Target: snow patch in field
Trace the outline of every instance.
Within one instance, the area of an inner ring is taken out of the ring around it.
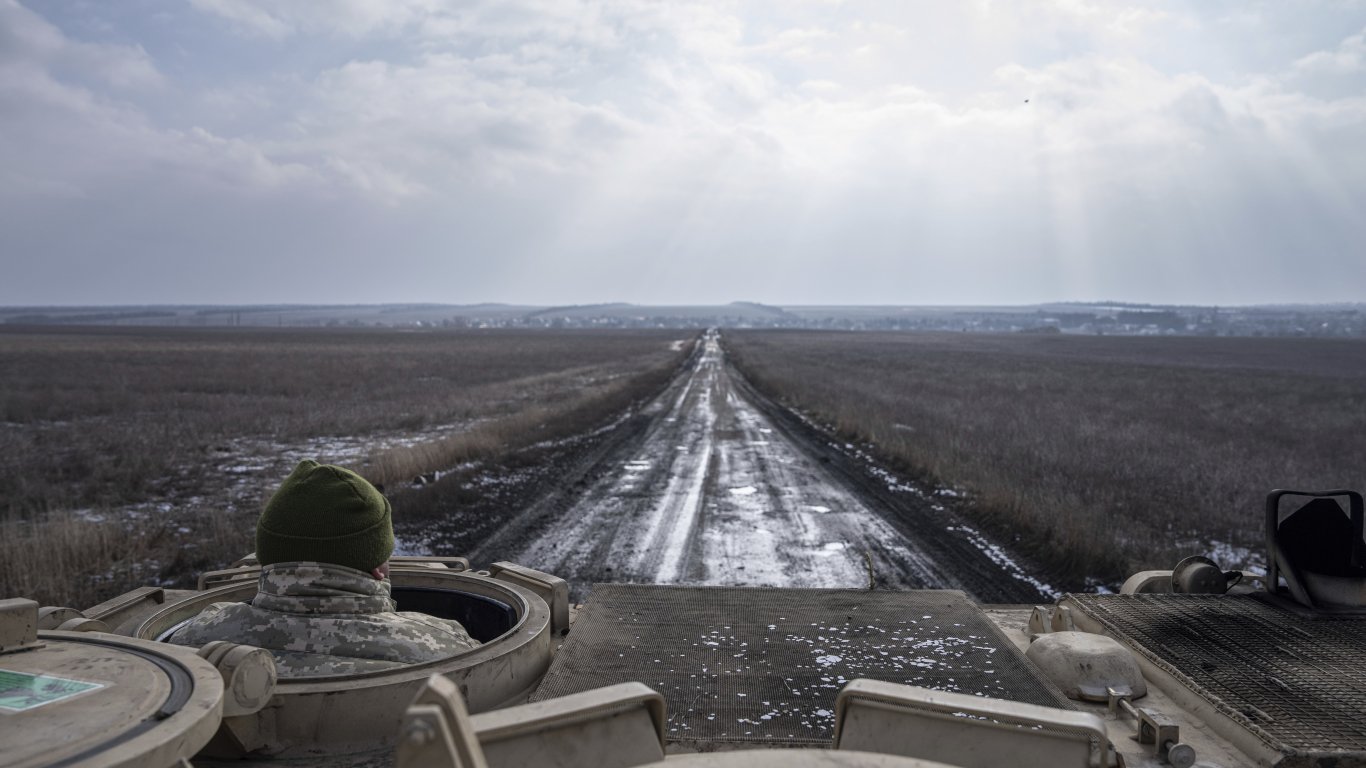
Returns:
[[[416,537],[402,536],[396,533],[395,536],[393,556],[426,556],[431,554],[430,541],[423,539],[417,539]]]
[[[1219,564],[1221,568],[1244,570],[1256,576],[1262,576],[1266,575],[1265,553],[1260,551],[1216,540],[1209,540],[1203,554],[1210,559]]]
[[[249,464],[245,463],[222,465],[219,467],[220,471],[230,474],[241,474],[259,472],[263,471],[269,468],[269,464],[263,462]]]
[[[1115,594],[1109,585],[1094,577],[1089,577],[1085,579],[1086,591],[1091,593],[1100,594]]]
[[[531,445],[530,449],[536,450],[562,447],[579,443],[592,438],[614,431],[635,414],[635,408],[628,409],[611,422],[610,422],[593,430],[559,439],[542,441]]]
[[[829,442],[830,447],[847,454],[860,461],[869,474],[883,482],[889,491],[899,493],[907,493],[922,498],[926,498],[926,493],[915,485],[903,482],[900,478],[893,473],[879,466],[872,455],[850,443],[843,443]]]
[[[1062,593],[1027,573],[998,545],[992,543],[976,529],[961,524],[956,527],[948,526],[946,530],[960,533],[974,546],[1013,578],[1031,585],[1043,594],[1055,599]]]

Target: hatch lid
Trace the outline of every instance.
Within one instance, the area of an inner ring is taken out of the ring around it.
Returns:
[[[191,650],[97,632],[38,631],[22,646],[0,654],[0,729],[4,734],[0,763],[4,768],[123,766],[169,766],[194,755],[214,734],[221,720],[223,685],[219,671]],[[7,615],[32,609],[36,621],[37,604],[30,601],[4,601]]]

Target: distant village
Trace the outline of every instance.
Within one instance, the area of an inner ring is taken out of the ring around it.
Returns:
[[[200,327],[267,326],[290,327],[380,327],[418,329],[451,328],[778,328],[865,331],[929,331],[1111,335],[1145,335],[1366,337],[1366,303],[1322,305],[1281,305],[1234,307],[1163,306],[1114,303],[1066,303],[1012,307],[783,306],[745,302],[714,306],[649,306],[624,303],[549,307],[496,304],[462,305],[423,304],[94,307],[0,307],[0,322],[12,325],[127,325]]]

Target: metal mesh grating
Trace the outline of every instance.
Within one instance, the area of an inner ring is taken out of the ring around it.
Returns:
[[[833,735],[835,694],[851,679],[867,678],[1065,708],[1071,705],[960,591],[877,592],[838,590],[657,586],[597,584],[532,700],[541,700],[626,681],[641,681],[665,696],[668,712],[666,735],[673,741],[780,742],[795,745],[827,745]]]
[[[1198,693],[1254,732],[1278,746],[1304,754],[1366,753],[1366,617],[1308,617],[1270,605],[1251,595],[1141,595],[1070,595],[1080,608],[1117,636],[1126,638],[1151,660],[1191,682]]]

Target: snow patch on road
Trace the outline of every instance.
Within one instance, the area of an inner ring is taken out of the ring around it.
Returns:
[[[820,557],[829,557],[833,555],[842,553],[848,548],[846,544],[842,542],[831,542],[826,544],[819,550],[812,553]]]
[[[687,546],[701,509],[704,487],[707,477],[706,469],[710,461],[713,445],[707,444],[700,462],[701,471],[697,472],[678,513],[672,522],[672,526],[665,544],[664,557],[657,575],[660,583],[674,583],[680,580],[680,570],[686,554]]]

